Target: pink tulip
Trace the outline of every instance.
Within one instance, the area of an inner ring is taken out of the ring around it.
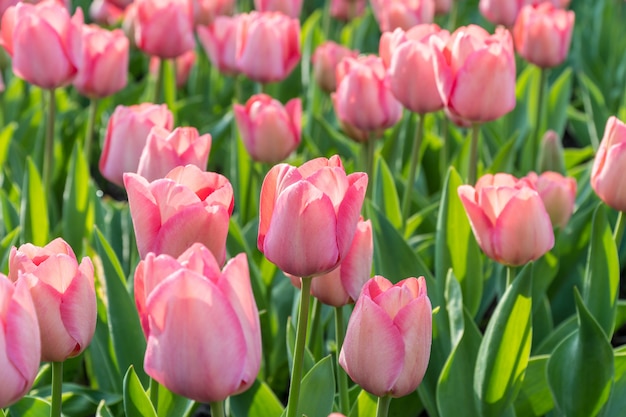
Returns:
[[[18,248],[12,247],[9,257],[9,278],[15,282],[23,281],[28,284],[36,310],[41,332],[41,360],[59,362],[78,355],[85,350],[90,343],[95,331],[96,321],[96,297],[94,283],[94,270],[91,260],[85,256],[79,264],[71,247],[60,237],[43,247],[38,247],[27,243]]]
[[[330,8],[329,12],[332,17],[338,20],[345,21],[349,21],[364,14],[367,4],[367,0],[331,0]]]
[[[348,57],[357,58],[358,52],[336,43],[332,41],[326,41],[317,47],[312,57],[313,68],[313,72],[315,80],[322,90],[329,93],[335,91],[337,86],[336,77],[336,67],[343,58]]]
[[[548,2],[557,7],[564,8],[568,6],[570,0],[480,0],[479,5],[480,11],[485,18],[494,24],[499,25],[503,25],[509,27],[513,26],[521,9],[526,5],[533,5]]]
[[[252,12],[248,14],[240,15],[240,20],[236,37],[236,59],[238,70],[252,80],[263,83],[281,81],[289,75],[299,62],[301,57],[300,46],[300,23],[298,19],[292,18],[278,12]]]
[[[435,5],[434,0],[372,0],[371,3],[374,15],[380,27],[381,32],[392,31],[397,28],[408,30],[416,25],[434,22]]]
[[[135,31],[135,41],[138,47],[147,54],[157,56],[164,59],[175,58],[193,49],[195,45],[192,2],[188,0],[136,0]]]
[[[520,181],[511,175],[499,173],[495,175],[487,174],[479,179],[475,187],[463,185],[458,188],[458,193],[464,207],[477,242],[486,255],[498,262],[508,265],[519,266],[538,259],[554,246],[554,235],[551,222],[540,195],[524,181]]]
[[[414,26],[409,31],[404,31],[401,29],[397,29],[392,32],[386,32],[382,34],[379,43],[379,54],[386,68],[390,66],[392,56],[397,48],[403,43],[409,40],[419,42],[426,41],[433,35],[437,35],[445,43],[449,37],[449,32],[440,28],[439,25],[433,23],[431,24],[422,24]]]
[[[512,40],[509,31],[501,27],[497,28],[495,34],[491,35],[481,27],[473,25],[456,29],[443,48],[434,48],[435,56],[434,62],[438,88],[449,115],[456,124],[467,125],[495,120],[511,111],[515,107],[516,101],[515,89],[516,73]],[[431,37],[433,42],[440,41],[435,37]]]
[[[137,173],[150,182],[164,177],[173,169],[179,166],[194,165],[202,170],[206,169],[212,142],[211,134],[200,135],[195,127],[185,127],[177,128],[172,131],[156,126],[151,129],[147,141],[140,158]]]
[[[556,172],[547,171],[539,175],[532,172],[522,179],[528,181],[538,192],[550,217],[550,219],[554,227],[564,228],[567,224],[573,212],[575,203],[577,186],[576,180],[571,177],[566,177]]]
[[[351,378],[365,390],[377,396],[402,397],[414,391],[420,384],[428,366],[432,337],[432,317],[431,304],[427,294],[425,279],[411,277],[394,284],[381,276],[376,276],[365,284],[349,320],[344,343],[339,356],[339,363]]]
[[[280,102],[265,94],[258,94],[251,97],[244,106],[235,103],[233,108],[237,125],[244,145],[253,160],[273,164],[280,162],[289,156],[299,145],[301,138],[301,123],[302,107],[300,98],[291,99],[284,107]]]
[[[118,105],[108,122],[105,140],[99,163],[99,169],[104,178],[118,185],[123,187],[123,173],[128,172],[137,172],[140,157],[146,144],[148,135],[153,126],[157,126],[171,130],[173,123],[173,116],[166,105],[159,105],[148,103],[144,103],[128,107]]]
[[[129,42],[123,31],[119,29],[111,31],[103,29],[95,25],[83,25],[83,61],[82,66],[73,84],[81,94],[92,98],[102,98],[113,94],[124,88],[127,83],[127,79],[129,56]]]
[[[98,24],[103,25],[114,26],[120,21],[121,21],[124,15],[124,8],[119,7],[118,5],[108,0],[94,0],[89,7],[89,15],[92,21]]]
[[[337,307],[353,303],[357,300],[363,286],[371,277],[371,273],[373,253],[373,242],[371,222],[360,220],[351,245],[347,255],[338,267],[332,271],[315,277],[311,282],[311,294],[322,303]],[[288,275],[295,287],[301,288],[301,282],[299,277]]]
[[[147,346],[144,363],[146,373],[173,392],[199,402],[216,402],[247,390],[255,381],[260,368],[261,350],[261,332],[257,308],[251,287],[246,254],[240,254],[228,262],[221,272],[215,260],[208,260],[212,255],[208,253],[188,256],[204,259],[203,271],[197,271],[191,259],[187,265],[183,264],[158,284],[147,294],[145,310],[148,320]],[[201,244],[190,249],[197,253],[202,251]]]
[[[225,245],[230,217],[234,204],[232,187],[228,179],[218,173],[206,172],[193,165],[175,168],[164,178],[149,182],[138,174],[128,173],[124,174],[124,182],[128,195],[129,205],[139,253],[142,259],[150,252],[157,254],[168,254],[175,257],[179,256],[194,243],[199,242],[208,247],[221,265],[225,261],[226,252]]]
[[[174,59],[176,82],[176,88],[183,88],[187,82],[190,73],[196,61],[196,54],[194,50],[191,50]],[[150,60],[149,67],[150,73],[156,76],[158,73],[161,62],[160,57],[152,56]]]
[[[567,56],[571,41],[575,17],[574,12],[558,9],[548,2],[534,6],[530,5],[523,7],[517,18],[513,31],[516,50],[527,61],[543,68],[553,67],[562,63]]]
[[[338,65],[336,74],[337,82],[337,91],[331,95],[338,120],[359,130],[370,131],[382,130],[392,126],[398,122],[402,114],[402,106],[391,93],[382,59],[373,55],[368,55],[357,58],[344,58]]]
[[[450,10],[452,6],[452,0],[435,0],[435,14],[439,15],[440,14],[447,14]]]
[[[254,0],[254,5],[256,10],[262,12],[268,12],[275,11],[284,13],[284,14],[293,18],[298,18],[302,9],[303,4],[303,0]]]
[[[198,26],[197,31],[200,42],[204,48],[212,64],[222,73],[228,75],[235,75],[239,72],[237,67],[236,58],[236,51],[237,29],[240,20],[239,16],[227,17],[229,16],[217,16],[209,26]]]
[[[624,174],[624,167],[626,167],[626,124],[612,115],[607,122],[602,140],[598,149],[594,162],[591,175],[591,185],[595,192],[605,204],[619,211],[626,211],[626,177]]]
[[[201,25],[205,26],[209,25],[214,21],[217,16],[230,15],[233,13],[235,5],[235,0],[192,0],[194,13],[194,21],[196,25]]]
[[[0,409],[11,405],[28,393],[31,388],[38,373],[41,357],[40,329],[34,304],[26,282],[21,280],[14,285],[4,274],[0,274],[0,375],[2,375],[2,389],[0,389]]]
[[[443,110],[444,104],[437,88],[436,76],[432,62],[435,53],[433,48],[438,48],[440,44],[428,41],[431,36],[437,36],[445,41],[450,34],[446,31],[440,31],[438,25],[419,25],[414,27],[406,33],[399,29],[394,30],[394,36],[401,38],[396,41],[398,45],[394,48],[388,70],[389,80],[391,92],[404,107],[413,112],[421,114]],[[416,33],[412,37],[411,32]]]
[[[78,72],[82,59],[82,40],[81,29],[83,22],[82,12],[79,8],[71,18],[67,9],[54,0],[50,0],[35,5],[20,3],[7,9],[2,18],[1,25],[0,42],[12,59],[13,72],[19,77],[30,83],[46,89],[52,89],[63,86],[71,82]]]
[[[285,164],[275,165],[267,174],[261,188],[258,240],[257,244],[259,249],[267,258],[285,272],[300,277],[306,277],[323,274],[337,267],[347,254],[355,233],[367,185],[367,174],[359,172],[347,175],[338,156],[334,156],[329,159],[319,158],[307,162],[298,168]]]

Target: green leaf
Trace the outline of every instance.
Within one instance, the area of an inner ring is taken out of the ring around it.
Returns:
[[[106,286],[108,323],[119,370],[126,369],[133,365],[138,369],[137,375],[145,384],[149,380],[143,369],[143,363],[146,344],[139,320],[134,301],[126,289],[124,276],[117,257],[100,231],[96,229],[95,238],[97,251],[101,259],[104,272],[104,281]]]
[[[0,166],[5,166],[5,162],[6,162],[9,155],[10,144],[18,125],[14,121],[3,128],[0,134]]]
[[[384,213],[391,224],[398,230],[402,228],[402,217],[400,208],[400,204],[395,184],[394,177],[383,158],[377,158],[376,174],[374,175],[373,194],[373,200],[379,209]]]
[[[40,398],[28,396],[24,396],[21,400],[9,407],[9,416],[18,416],[41,417],[49,417],[51,412],[51,406],[49,402]]]
[[[435,254],[435,269],[438,283],[444,284],[448,268],[452,269],[462,288],[464,304],[472,316],[476,314],[481,302],[483,288],[482,255],[474,237],[465,210],[456,190],[463,184],[462,178],[452,166],[447,174],[439,208],[437,227]]]
[[[124,378],[123,389],[124,405],[125,416],[157,417],[157,414],[132,365],[131,364]]]
[[[555,407],[548,384],[546,372],[547,363],[549,358],[548,354],[540,356],[531,357],[528,364],[522,387],[515,401],[515,411],[518,416],[543,416]]]
[[[327,417],[332,411],[335,393],[335,381],[332,360],[332,356],[330,355],[324,358],[315,365],[303,378],[301,388],[300,398],[296,415],[299,416],[305,415],[308,417]]]
[[[37,246],[44,246],[49,243],[49,225],[46,194],[38,171],[30,156],[27,159],[27,169],[24,176],[21,198],[20,217],[20,224],[22,231],[23,243],[31,243]]]
[[[62,408],[63,414],[74,417],[83,416],[92,416],[97,410],[99,403],[103,402],[109,405],[120,403],[123,397],[119,394],[106,392],[101,389],[91,389],[84,386],[69,382],[63,382]],[[31,394],[40,398],[47,398],[51,396],[51,386],[48,385],[39,389],[31,391]]]
[[[105,401],[101,400],[97,408],[96,413],[96,417],[114,417],[114,416],[111,412],[107,406]]]
[[[572,69],[567,67],[549,87],[549,94],[547,98],[547,117],[542,128],[542,133],[549,129],[553,130],[561,134],[565,131],[565,125],[567,121],[567,110],[571,99],[572,81]]]
[[[348,417],[368,417],[376,415],[377,407],[377,397],[362,389],[358,396],[351,409]]]
[[[617,302],[620,280],[620,271],[618,254],[606,213],[604,204],[599,203],[594,213],[592,224],[592,232],[583,289],[583,297],[585,304],[604,331],[608,338],[612,337],[617,307]]]
[[[265,382],[257,379],[249,389],[242,393],[230,398],[230,408],[234,417],[279,417],[282,413],[284,408],[274,393]]]
[[[626,409],[626,352],[615,352],[614,357],[614,361],[615,371],[613,385],[609,399],[601,415],[603,417],[621,417]]]
[[[532,323],[531,319],[532,303],[531,297],[532,287],[532,265],[527,265],[520,273],[503,295],[490,320],[479,350],[474,377],[474,389],[477,395],[478,405],[483,416],[500,416],[512,403],[520,390],[529,358],[532,338]]]
[[[548,361],[547,368],[548,381],[555,403],[560,412],[569,417],[585,417],[597,415],[609,397],[614,373],[613,350],[604,332],[585,305],[577,289],[574,289],[578,321],[578,330],[565,339],[554,351]]]
[[[179,417],[188,415],[191,411],[195,403],[193,400],[181,396],[173,393],[161,384],[155,384],[158,388],[158,404],[157,408],[159,417]]]

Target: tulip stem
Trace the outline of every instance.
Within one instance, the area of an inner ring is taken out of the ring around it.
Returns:
[[[417,114],[418,122],[415,133],[411,157],[408,177],[402,203],[402,214],[403,230],[405,227],[408,219],[412,193],[418,170],[420,159],[420,151],[423,139],[424,129],[426,114],[421,115]]]
[[[468,183],[471,185],[475,184],[477,175],[478,151],[478,144],[480,129],[480,124],[476,123],[471,126],[471,134],[470,153],[469,157],[468,178]]]
[[[55,93],[54,89],[48,90],[49,94],[48,111],[48,116],[46,130],[45,146],[43,158],[43,182],[44,190],[51,190],[52,165],[54,154],[54,136],[55,114],[56,110]]]
[[[62,395],[63,371],[63,362],[51,362],[52,372],[52,379],[51,400],[50,417],[61,417]]]
[[[300,392],[304,354],[304,350],[306,343],[306,339],[309,310],[311,281],[313,277],[301,277],[301,292],[298,321],[297,326],[291,377],[288,400],[286,417],[296,417],[298,406]]]
[[[614,232],[614,239],[616,246],[619,250],[620,245],[622,241],[624,233],[626,226],[626,222],[624,218],[624,212],[620,210],[617,220]]]
[[[375,140],[374,133],[371,133],[368,139],[365,144],[365,169],[368,176],[368,186],[366,192],[366,198],[372,199],[372,190],[374,183],[374,157],[376,144]]]
[[[225,401],[218,401],[210,403],[211,417],[225,417],[224,402]]]
[[[441,129],[440,134],[442,141],[442,147],[440,151],[440,166],[442,178],[446,175],[448,168],[448,129],[449,125],[448,118],[445,116],[441,122]]]
[[[385,396],[378,397],[377,408],[377,412],[376,417],[387,417],[392,396],[387,395]]]
[[[511,266],[507,266],[506,269],[506,285],[504,290],[506,293],[506,289],[508,289],[512,283],[514,274],[513,271],[513,267]]]
[[[84,153],[87,164],[90,165],[91,152],[91,148],[94,136],[95,126],[95,119],[96,119],[98,103],[97,99],[93,98],[90,101],[87,126],[87,130],[84,145]]]
[[[154,378],[150,378],[149,385],[149,397],[154,409],[158,414],[158,410],[159,388],[159,384]]]
[[[347,374],[341,367],[339,363],[339,355],[344,341],[345,333],[343,319],[343,307],[341,306],[335,308],[335,324],[336,346],[336,356],[337,362],[336,366],[337,376],[337,381],[339,390],[340,410],[341,413],[347,416],[350,411]]]
[[[531,139],[532,143],[532,153],[531,170],[537,170],[539,167],[539,151],[541,135],[541,128],[543,116],[544,97],[545,87],[547,80],[547,70],[541,67],[540,72],[540,81],[537,101],[536,110],[537,110],[534,131]]]
[[[159,58],[159,66],[155,81],[154,92],[153,103],[157,104],[161,102],[162,88],[163,79],[165,75],[166,67],[167,63],[165,59]]]

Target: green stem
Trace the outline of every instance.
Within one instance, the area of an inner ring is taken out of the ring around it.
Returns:
[[[336,350],[337,367],[336,365],[338,386],[339,390],[340,410],[341,413],[347,416],[350,411],[350,406],[348,390],[348,382],[346,373],[339,364],[339,355],[344,341],[345,333],[343,319],[343,307],[335,307],[335,318]]]
[[[84,153],[86,160],[88,164],[90,163],[91,153],[91,149],[93,141],[95,130],[95,121],[97,113],[98,101],[96,98],[92,98],[90,101],[88,117],[87,129],[84,146]]]
[[[310,329],[310,333],[308,337],[308,346],[314,357],[315,358],[321,357],[322,351],[321,353],[323,343],[322,336],[322,305],[317,298],[313,298],[312,305],[310,309],[312,318]]]
[[[43,158],[43,185],[45,190],[50,190],[52,177],[52,166],[54,155],[54,130],[56,106],[55,97],[55,90],[50,88],[49,92],[48,113],[44,153]]]
[[[215,402],[210,402],[211,417],[225,417],[224,402],[225,401],[219,401]]]
[[[368,176],[368,186],[366,192],[366,198],[372,199],[372,192],[374,181],[374,157],[376,144],[376,140],[372,132],[365,144],[365,170]]]
[[[52,370],[52,383],[51,400],[50,417],[61,417],[62,397],[63,369],[63,362],[51,362]]]
[[[545,88],[547,81],[547,69],[540,68],[540,82],[536,109],[537,109],[534,132],[531,138],[532,142],[532,157],[531,166],[533,170],[537,170],[539,165],[539,160],[538,155],[541,142],[541,125],[542,125]]]
[[[449,145],[448,140],[448,134],[449,122],[447,117],[444,117],[441,122],[441,129],[440,134],[443,142],[442,147],[440,153],[440,166],[442,178],[444,178],[447,172],[448,168],[448,149]]]
[[[159,387],[159,383],[154,379],[150,377],[149,386],[149,394],[150,400],[154,408],[154,410],[158,412]]]
[[[514,275],[513,268],[512,266],[507,266],[506,269],[506,284],[505,291],[509,288],[512,283]]]
[[[387,417],[388,415],[389,408],[392,397],[388,395],[382,397],[378,397],[377,410],[376,417]]]
[[[306,344],[306,338],[309,310],[311,277],[301,277],[301,294],[298,319],[296,333],[296,341],[294,351],[293,363],[290,383],[286,417],[296,417],[300,393],[304,353],[304,349]]]
[[[419,160],[421,146],[423,138],[424,129],[426,114],[420,115],[418,113],[418,123],[416,128],[411,157],[408,177],[405,191],[402,203],[402,212],[403,230],[406,225],[407,220],[408,220],[411,197],[418,170],[420,159]]]
[[[167,62],[164,58],[160,58],[159,62],[159,66],[157,74],[155,81],[153,103],[157,104],[162,102],[161,95],[162,97],[162,87],[163,79],[165,74]]]
[[[624,232],[626,228],[626,221],[624,218],[624,212],[620,211],[618,215],[617,221],[615,226],[614,235],[614,240],[617,247],[619,249],[621,243],[623,238]]]
[[[478,154],[478,145],[480,129],[480,123],[474,123],[471,128],[471,137],[469,161],[468,176],[468,182],[470,185],[474,185],[476,181],[477,174]]]

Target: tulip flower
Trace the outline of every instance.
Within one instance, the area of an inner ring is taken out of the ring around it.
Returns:
[[[291,99],[284,107],[280,102],[265,94],[258,94],[251,97],[244,106],[235,103],[233,108],[237,125],[244,145],[253,160],[273,164],[277,163],[283,160],[297,148],[301,139],[301,119],[302,107],[300,98]]]
[[[227,17],[229,16],[217,16],[209,26],[198,26],[197,31],[200,42],[205,50],[212,64],[222,73],[228,75],[235,75],[239,72],[237,68],[236,57],[236,45],[237,29],[239,22],[239,16]]]
[[[113,94],[126,86],[129,60],[129,42],[123,31],[119,29],[111,31],[103,29],[95,25],[84,25],[82,29],[83,39],[83,65],[73,83],[76,88],[81,94],[91,98],[102,98]]]
[[[315,80],[322,90],[328,93],[332,92],[336,90],[336,67],[343,58],[348,57],[357,58],[358,52],[336,43],[332,41],[326,41],[317,47],[312,57],[313,68],[313,72]]]
[[[261,332],[257,308],[251,287],[246,254],[239,254],[228,262],[222,272],[208,250],[197,244],[189,256],[202,258],[205,262],[201,271],[194,268],[194,262],[190,259],[187,265],[183,264],[159,283],[147,294],[145,310],[148,320],[147,345],[144,363],[145,372],[172,392],[200,402],[218,402],[248,389],[255,381],[260,368],[261,350]]]
[[[157,126],[171,130],[173,125],[173,115],[168,109],[166,105],[159,105],[148,103],[144,103],[128,107],[120,105],[116,107],[108,122],[104,144],[99,163],[99,169],[104,178],[118,185],[123,187],[123,173],[128,172],[137,173],[140,157],[146,144],[149,133],[153,126]]]
[[[137,173],[150,182],[164,177],[173,169],[179,166],[194,165],[202,170],[206,169],[212,142],[211,134],[199,135],[197,128],[189,127],[176,128],[173,132],[155,125],[148,135],[147,141],[140,158]]]
[[[235,0],[192,0],[193,4],[194,18],[195,25],[201,25],[205,26],[209,25],[219,16],[231,15],[234,12]]]
[[[164,178],[149,182],[138,174],[128,173],[124,174],[124,184],[128,193],[129,205],[139,253],[142,259],[150,252],[157,254],[168,254],[175,257],[179,256],[194,243],[199,242],[208,247],[221,265],[224,261],[226,254],[225,245],[230,217],[234,203],[232,186],[224,176],[211,172],[206,172],[193,165],[175,167]]]
[[[300,277],[308,277],[323,274],[337,267],[347,254],[356,230],[367,185],[367,175],[363,173],[346,174],[341,161],[337,155],[329,159],[319,158],[307,162],[298,168],[285,164],[276,165],[267,174],[261,188],[259,229],[257,245],[259,249],[267,258],[285,272]]]
[[[102,25],[114,26],[123,19],[125,10],[109,0],[94,0],[89,7],[89,16],[93,22]]]
[[[400,45],[408,41],[423,42],[427,42],[431,35],[436,35],[440,37],[444,43],[449,37],[449,32],[441,29],[437,24],[431,23],[433,24],[423,24],[417,25],[406,31],[401,29],[397,29],[392,32],[386,32],[382,34],[379,43],[379,56],[382,58],[385,68],[389,68],[393,54]]]
[[[18,282],[14,285],[4,274],[0,274],[0,375],[2,375],[2,389],[0,389],[0,409],[10,406],[29,392],[38,373],[41,357],[40,329],[34,304],[26,282],[24,281]]]
[[[592,169],[591,178],[591,185],[595,192],[605,204],[619,211],[626,211],[626,178],[624,175],[624,168],[626,165],[626,124],[612,115],[606,123],[604,134],[596,154]]]
[[[520,11],[525,5],[534,5],[546,2],[550,3],[557,7],[565,8],[569,5],[569,0],[480,0],[479,7],[481,14],[489,21],[496,25],[503,25],[511,28],[514,25]]]
[[[175,58],[193,49],[195,45],[192,2],[188,0],[136,0],[135,21],[135,41],[137,46],[146,53],[164,59]]]
[[[343,346],[339,358],[339,363],[353,381],[370,393],[378,396],[402,397],[414,391],[421,382],[428,366],[432,337],[432,317],[431,304],[427,294],[425,279],[411,277],[394,284],[381,276],[375,276],[365,284],[349,321]]]
[[[501,173],[495,175],[487,174],[479,179],[475,187],[463,185],[458,188],[458,194],[464,207],[477,242],[486,255],[498,262],[511,266],[518,266],[537,259],[554,247],[554,235],[550,219],[539,193],[525,182],[517,179],[511,175]]]
[[[547,212],[554,227],[564,228],[567,224],[573,212],[575,203],[577,186],[576,180],[571,177],[566,177],[556,172],[544,172],[539,175],[532,172],[522,179],[528,182],[537,190],[543,202]]]
[[[77,9],[76,13],[70,18],[67,8],[53,0],[49,0],[35,5],[20,2],[15,6],[9,7],[4,14],[0,26],[0,42],[12,59],[13,72],[19,77],[30,83],[45,89],[53,89],[69,84],[77,74],[82,60],[82,40],[81,29],[83,22],[83,17],[81,9]]]
[[[447,14],[450,10],[452,6],[452,0],[435,0],[435,14],[438,15],[443,14]]]
[[[575,17],[574,12],[559,9],[547,1],[538,5],[528,5],[522,8],[515,23],[513,30],[514,41],[517,52],[526,60],[542,68],[547,68],[559,65],[564,61],[568,53],[571,41]]]
[[[434,0],[373,0],[371,3],[374,15],[379,25],[381,32],[392,31],[397,28],[408,30],[415,25],[433,22],[435,11],[435,5]]]
[[[345,21],[349,21],[364,14],[367,4],[367,0],[331,0],[329,13],[332,17],[338,20]]]
[[[41,361],[62,362],[83,352],[90,343],[95,331],[96,321],[96,298],[94,284],[94,271],[92,263],[88,257],[84,257],[79,264],[71,247],[60,237],[42,247],[26,244],[11,249],[9,257],[9,278],[13,281],[23,281],[28,284],[36,310],[41,332]]]
[[[303,4],[303,0],[254,0],[254,6],[257,11],[264,12],[273,12],[271,11],[281,12],[288,16],[294,18],[298,18],[302,9]]]
[[[289,75],[299,62],[301,57],[300,46],[300,23],[298,19],[291,18],[279,12],[253,12],[240,15],[240,21],[237,28],[236,43],[236,61],[239,71],[252,80],[262,83],[281,81]]]

